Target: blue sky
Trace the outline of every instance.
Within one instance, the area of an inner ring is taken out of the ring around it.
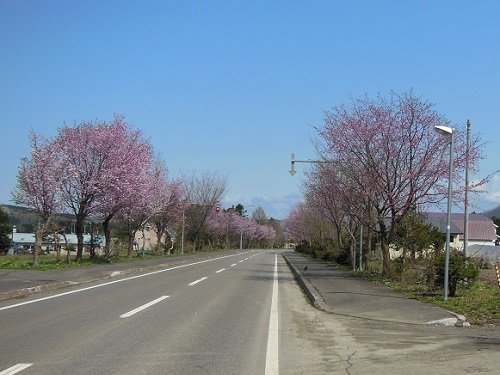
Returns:
[[[410,90],[437,105],[436,109],[457,125],[472,120],[472,130],[488,142],[478,178],[500,168],[500,149],[494,142],[500,128],[500,1],[214,1],[0,0],[0,127],[3,140],[0,148],[1,166],[0,203],[10,203],[10,193],[15,185],[19,158],[29,155],[28,134],[30,128],[50,138],[62,124],[98,119],[110,120],[114,112],[124,114],[129,123],[143,132],[166,162],[172,177],[207,171],[227,176],[228,188],[224,204],[262,205],[270,217],[284,218],[292,204],[301,199],[300,187],[304,165],[297,165],[298,173],[292,178],[288,172],[291,152],[299,159],[314,158],[314,127],[321,126],[326,110],[366,94],[372,96]],[[500,204],[500,176],[487,187],[487,193],[473,202],[476,210],[487,210]]]

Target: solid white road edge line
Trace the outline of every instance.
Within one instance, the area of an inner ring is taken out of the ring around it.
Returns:
[[[135,314],[152,306],[162,301],[167,298],[169,298],[169,296],[162,296],[158,298],[135,309],[128,312],[124,314],[120,315],[120,318],[127,318],[134,315]]]
[[[279,332],[278,290],[279,292],[278,283],[277,260],[277,254],[275,254],[274,274],[270,316],[267,347],[266,358],[265,375],[279,375]]]
[[[139,275],[129,277],[104,283],[70,291],[36,299],[28,301],[18,303],[3,307],[0,307],[0,311],[9,309],[25,305],[43,301],[85,291],[109,285],[131,280],[152,275],[173,270],[187,267],[200,264],[222,259],[235,256],[241,255],[243,253],[238,253],[225,256],[196,262],[172,267],[162,270],[155,271]]]
[[[0,371],[0,375],[12,375],[24,370],[25,369],[33,365],[31,364],[33,363],[19,363],[1,372]]]
[[[207,277],[203,277],[190,283],[187,285],[191,286],[195,285],[207,279]]]
[[[214,273],[218,273],[217,274],[222,272],[226,270],[227,269],[223,268],[218,270]]]

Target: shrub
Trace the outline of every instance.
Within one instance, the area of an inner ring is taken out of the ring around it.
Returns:
[[[459,281],[466,281],[471,282],[475,280],[479,274],[479,271],[477,261],[473,258],[464,256],[462,252],[453,251],[450,253],[449,264],[449,296],[452,297],[456,296],[456,289]],[[444,286],[444,281],[445,255],[441,254],[436,259],[435,266],[436,274],[437,272],[436,279],[437,285]]]

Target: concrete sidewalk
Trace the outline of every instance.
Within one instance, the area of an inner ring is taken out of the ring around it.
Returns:
[[[99,280],[150,270],[160,269],[203,260],[213,257],[235,254],[240,251],[223,251],[189,254],[190,255],[167,257],[160,257],[155,259],[137,260],[122,263],[100,264],[85,266],[78,268],[51,270],[42,271],[38,270],[22,270],[0,269],[0,301],[21,297],[45,291],[54,290]]]
[[[282,254],[292,271],[296,276],[298,282],[313,304],[319,309],[335,314],[372,320],[417,324],[425,324],[470,326],[465,317],[406,297],[401,294],[395,292],[387,286],[369,281],[333,267],[327,263],[312,259],[293,251],[287,251]]]

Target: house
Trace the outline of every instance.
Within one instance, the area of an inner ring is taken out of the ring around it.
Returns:
[[[139,253],[143,251],[146,252],[153,252],[158,246],[158,238],[157,233],[154,226],[149,224],[145,224],[142,230],[137,231],[135,235],[134,246],[134,250]],[[170,237],[171,245],[170,251],[171,249],[172,251],[175,240],[175,234],[168,229],[166,230],[169,235],[163,234],[161,240],[162,244],[165,244]]]
[[[498,237],[496,233],[496,226],[491,219],[484,215],[475,213],[469,214],[468,245],[494,245]],[[425,221],[430,223],[437,227],[444,233],[446,233],[447,214],[445,213],[428,212],[422,214]],[[464,213],[451,213],[451,221],[452,227],[458,228],[459,231],[457,241],[461,249],[463,247],[464,235]]]
[[[491,219],[484,215],[473,213],[469,215],[468,245],[467,254],[469,256],[480,257],[489,262],[494,262],[500,260],[500,246],[495,246],[498,242],[499,237],[496,233],[496,226]],[[464,244],[464,214],[460,213],[451,213],[450,240],[450,247],[456,249],[463,250]],[[439,230],[445,236],[447,232],[447,213],[429,212],[420,214],[426,224],[430,224]],[[401,250],[391,247],[390,252],[392,258],[396,258],[402,255]]]
[[[500,247],[496,246],[500,237],[496,233],[496,226],[490,218],[482,214],[473,213],[469,214],[468,241],[467,256],[480,257],[489,262],[497,262],[500,258]],[[460,213],[451,213],[451,238],[450,242],[452,247],[463,250],[464,244],[464,214]],[[435,213],[429,212],[423,214],[424,220],[438,228],[441,232],[446,233],[447,213]]]
[[[13,243],[13,250],[16,252],[29,252],[34,249],[35,241],[35,233],[23,233],[15,232],[11,234]],[[65,234],[66,242],[62,235],[58,234],[45,236],[41,249],[45,251],[54,249],[55,237],[56,235],[59,243],[64,247],[67,240],[67,244],[76,246],[78,242],[76,234]],[[89,247],[92,240],[95,246],[99,247],[103,246],[105,240],[103,236],[95,235],[92,238],[90,234],[84,234],[84,249]]]
[[[434,227],[438,229],[445,236],[447,232],[447,214],[435,213],[424,213],[421,215],[423,219],[426,224],[430,224]],[[460,236],[463,236],[464,230],[452,220],[450,227],[450,241],[451,247],[459,248],[462,246],[460,242]]]

